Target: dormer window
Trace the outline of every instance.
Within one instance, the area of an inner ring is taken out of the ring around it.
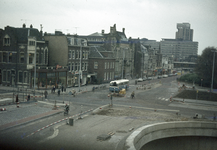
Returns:
[[[6,35],[3,40],[3,46],[10,46],[10,37],[7,35]]]

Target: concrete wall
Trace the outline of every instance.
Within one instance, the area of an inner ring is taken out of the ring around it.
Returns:
[[[134,131],[126,140],[124,149],[127,150],[139,150],[146,144],[151,141],[159,139],[171,137],[188,136],[198,136],[217,137],[217,123],[211,122],[167,122],[165,123],[160,123],[144,126]],[[206,145],[205,141],[203,146],[207,148],[207,149],[212,149],[212,148],[210,148],[211,144]],[[213,150],[214,149],[216,148],[213,143],[213,146]]]

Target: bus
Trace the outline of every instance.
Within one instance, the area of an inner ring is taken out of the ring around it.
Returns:
[[[125,88],[129,88],[129,80],[127,79],[121,79],[119,80],[115,80],[110,82],[109,91],[112,92],[119,92],[123,89],[124,89],[128,90]]]

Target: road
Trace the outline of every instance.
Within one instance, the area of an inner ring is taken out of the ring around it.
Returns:
[[[175,79],[177,77],[169,77],[167,78],[157,79],[146,81],[138,82],[136,86],[134,80],[130,81],[130,86],[125,97],[112,97],[113,104],[118,106],[133,107],[138,109],[155,110],[158,112],[165,112],[169,113],[174,114],[178,113],[180,115],[191,118],[197,113],[203,114],[207,119],[212,119],[214,111],[210,111],[204,108],[213,106],[202,106],[198,110],[198,105],[179,103],[181,102],[170,102],[170,97],[174,95],[178,92],[178,84]],[[36,143],[46,143],[47,140],[55,138],[59,133],[58,128],[66,124],[66,120],[62,121],[54,126],[46,127],[48,125],[59,120],[66,118],[62,112],[53,116],[48,117],[15,127],[5,130],[1,131],[0,137],[1,141],[0,144],[4,143],[7,146],[15,148],[18,146],[22,147],[23,149],[27,149]],[[71,116],[92,109],[111,103],[110,97],[108,97],[109,92],[107,87],[106,89],[98,89],[93,92],[86,92],[82,94],[79,94],[74,97],[71,95],[66,95],[68,94],[58,96],[57,94],[49,94],[47,101],[37,102],[37,104],[31,103],[26,105],[31,105],[31,107],[26,108],[25,112],[21,113],[22,109],[19,110],[21,115],[30,114],[30,110],[37,109],[40,111],[44,111],[51,110],[54,106],[55,100],[59,106],[58,109],[63,109],[64,104],[70,104],[70,109],[69,116]],[[61,134],[58,139],[60,143],[64,143],[64,135]],[[135,90],[135,97],[133,100],[130,96],[131,92]],[[35,134],[31,135],[31,134],[44,127],[46,128]],[[6,118],[8,112],[4,112],[0,114]],[[145,85],[146,89],[138,89]],[[185,105],[191,105],[192,107],[190,109]],[[19,118],[19,114],[16,115],[15,118]],[[147,89],[149,86],[152,89]]]

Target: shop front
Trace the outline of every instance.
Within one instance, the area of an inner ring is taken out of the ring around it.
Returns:
[[[37,69],[36,72],[35,85],[37,89],[50,89],[54,87],[54,85],[56,89],[61,87],[62,86],[67,87],[67,69],[60,69],[56,70],[52,69]],[[30,87],[33,88],[34,86],[34,70],[32,70],[31,73],[31,80]]]

